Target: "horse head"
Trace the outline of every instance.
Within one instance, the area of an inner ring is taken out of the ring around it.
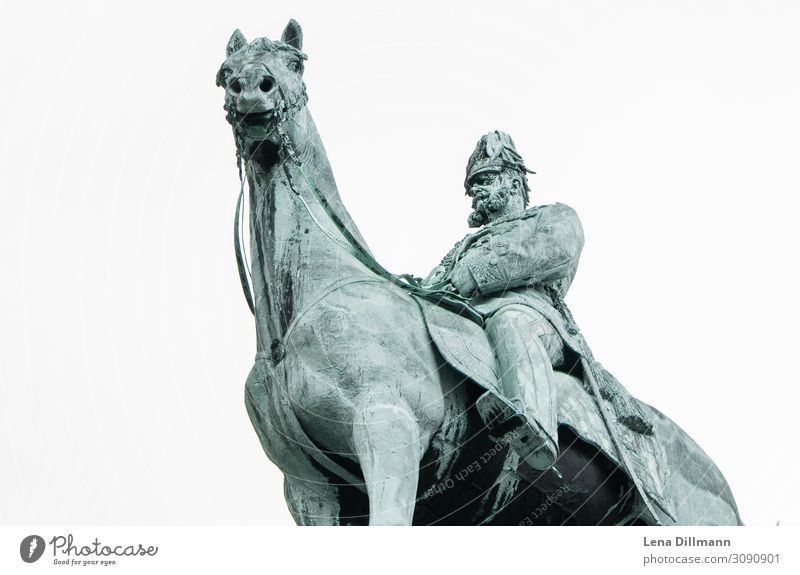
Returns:
[[[264,37],[258,38],[249,43],[238,28],[231,37],[226,47],[226,59],[217,74],[216,83],[225,89],[225,103],[226,119],[232,125],[239,152],[246,156],[256,148],[267,147],[277,148],[281,143],[281,124],[303,108],[307,100],[306,90],[302,75],[306,56],[302,51],[302,31],[298,23],[293,19],[287,24],[279,42]]]

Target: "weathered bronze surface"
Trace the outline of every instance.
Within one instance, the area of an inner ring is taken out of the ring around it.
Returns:
[[[298,524],[516,524],[520,525],[741,524],[730,489],[714,463],[678,426],[655,409],[635,399],[596,361],[563,299],[575,273],[585,237],[575,211],[562,204],[527,208],[529,193],[525,165],[508,134],[494,131],[481,138],[468,164],[465,185],[474,205],[469,224],[480,229],[459,242],[425,281],[391,275],[375,261],[339,197],[327,156],[306,104],[301,28],[291,20],[279,41],[260,38],[248,43],[238,29],[231,38],[216,82],[225,89],[225,106],[249,190],[250,272],[236,240],[243,285],[256,318],[256,360],[246,383],[245,403],[266,455],[284,472],[286,502]]]

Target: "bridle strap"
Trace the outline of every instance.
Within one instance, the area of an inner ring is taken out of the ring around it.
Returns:
[[[234,224],[234,243],[237,267],[240,281],[243,292],[249,308],[252,314],[255,315],[255,311],[252,291],[244,258],[240,235],[241,231],[240,226],[241,214],[244,192],[244,180],[241,175],[241,168],[240,170],[241,187],[236,206]]]

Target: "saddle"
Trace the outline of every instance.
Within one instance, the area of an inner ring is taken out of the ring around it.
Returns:
[[[627,471],[639,489],[641,497],[652,502],[668,517],[674,520],[675,513],[665,494],[667,481],[666,455],[656,433],[645,434],[634,431],[616,417],[603,417],[598,401],[590,391],[586,381],[590,369],[585,359],[580,358],[582,365],[576,370],[578,377],[558,371],[554,372],[558,402],[558,423],[569,427],[582,439],[595,446],[620,468]],[[418,300],[431,338],[443,358],[460,373],[485,390],[500,394],[498,371],[494,352],[482,327],[466,318],[438,306]],[[537,310],[547,317],[569,346],[574,336],[568,333],[557,312],[538,305]],[[645,415],[653,413],[652,408],[640,401],[630,398]],[[657,523],[663,518],[652,517]],[[617,437],[617,443],[611,436],[611,432]],[[618,443],[625,453],[619,453]],[[605,421],[614,429],[609,430]]]

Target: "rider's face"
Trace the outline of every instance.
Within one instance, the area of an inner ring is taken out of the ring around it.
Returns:
[[[476,217],[478,217],[485,223],[507,213],[511,199],[520,194],[514,194],[518,187],[518,181],[504,172],[482,172],[472,177],[469,182],[469,196],[473,197],[472,206]]]

